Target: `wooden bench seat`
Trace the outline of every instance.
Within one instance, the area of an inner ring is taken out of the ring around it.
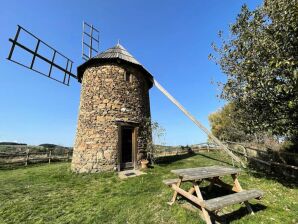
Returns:
[[[167,180],[163,180],[162,182],[167,185],[170,186],[173,184],[175,184],[180,180],[178,179],[165,179]]]
[[[212,211],[214,211],[225,207],[231,205],[247,201],[251,199],[257,198],[261,198],[264,194],[264,192],[260,190],[247,190],[243,191],[224,196],[211,199],[204,201],[204,206],[207,210]]]

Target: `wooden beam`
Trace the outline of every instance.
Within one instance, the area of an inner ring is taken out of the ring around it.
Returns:
[[[212,224],[212,222],[209,215],[208,211],[203,207],[201,207],[204,218],[207,224]],[[200,190],[198,184],[194,182],[193,184],[194,184],[195,191],[197,195],[197,196],[202,203],[204,202],[202,201],[204,201]]]
[[[204,132],[206,133],[208,137],[213,140],[213,142],[219,146],[231,157],[237,162],[241,164],[244,168],[245,166],[241,159],[234,154],[217,138],[204,126],[191,114],[171,95],[153,78],[152,77],[152,81],[157,88],[174,104],[192,121]]]
[[[182,189],[175,184],[172,184],[172,189],[177,193],[178,193],[188,199],[201,207],[204,207],[204,203],[201,201],[200,201],[198,197],[196,197],[188,192]]]
[[[234,183],[234,187],[231,189],[234,190],[238,192],[242,192],[243,190],[239,182],[236,174],[232,174],[231,176],[232,176]],[[254,215],[254,213],[248,201],[244,201],[245,204],[247,209],[250,214]]]
[[[177,191],[174,191],[174,192],[171,202],[167,203],[170,205],[172,205],[176,200],[178,195]],[[181,180],[180,178],[176,184],[172,184],[172,188],[174,186],[180,189],[181,188],[179,188],[182,182],[182,178]]]

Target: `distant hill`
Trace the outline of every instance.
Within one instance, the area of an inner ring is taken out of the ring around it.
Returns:
[[[63,146],[57,145],[55,144],[46,143],[38,145],[46,148],[66,148]]]
[[[72,150],[72,147],[67,147],[59,145],[49,143],[46,143],[38,145],[38,147],[41,147],[49,149],[62,150],[66,150],[64,149],[71,150]]]
[[[27,144],[26,143],[22,143],[10,142],[0,142],[0,145],[17,145],[26,146]]]

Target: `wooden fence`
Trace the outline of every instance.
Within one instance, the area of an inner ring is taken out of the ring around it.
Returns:
[[[265,171],[278,174],[289,177],[294,178],[298,178],[298,154],[294,153],[275,151],[268,148],[258,148],[250,146],[246,143],[230,142],[225,142],[230,150],[234,153],[243,157],[250,167],[262,169]],[[161,146],[157,147],[156,153],[156,157],[163,157],[168,156],[183,155],[189,153],[193,153],[205,151],[207,152],[216,150],[220,150],[220,147],[214,145],[209,143],[200,143],[200,144],[189,146],[180,146],[175,147]]]
[[[245,143],[227,142],[229,146],[230,150],[231,150],[235,153],[244,157],[245,161],[249,163],[249,165],[255,168],[259,168],[271,173],[280,174],[288,177],[297,178],[298,176],[298,154],[294,153],[285,152],[279,151],[275,151],[271,149],[267,148],[262,149],[253,147]]]
[[[210,143],[202,143],[200,144],[188,146],[157,146],[155,153],[155,156],[158,157],[173,156],[178,155],[182,155],[192,153],[200,152],[205,151],[209,152],[220,148]]]
[[[267,171],[281,174],[287,176],[294,177],[298,177],[298,154],[294,153],[275,151],[265,148],[257,148],[247,144],[248,143],[226,142],[231,150],[236,154],[242,156],[247,163],[256,167],[260,167]],[[26,166],[30,164],[41,163],[49,163],[59,161],[71,161],[72,157],[72,152],[71,148],[65,149],[47,149],[47,148],[36,150],[26,146],[18,149],[20,151],[10,152],[0,152],[0,167]],[[187,146],[156,146],[155,158],[161,157],[181,155],[205,151],[207,152],[217,150],[219,150],[219,147],[209,143],[202,143],[197,145]]]
[[[42,151],[33,150],[29,148],[28,147],[25,151],[15,152],[0,152],[0,167],[21,166],[26,166],[30,164],[41,163],[48,163],[60,161],[70,161],[72,157],[72,151],[70,150],[64,150],[46,149]]]

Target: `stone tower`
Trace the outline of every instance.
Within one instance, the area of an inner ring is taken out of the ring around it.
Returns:
[[[87,61],[78,67],[78,76],[79,80],[82,84],[80,106],[76,137],[71,168],[75,172],[97,172],[111,170],[120,170],[126,168],[138,168],[140,160],[146,153],[148,142],[151,141],[150,114],[149,91],[153,84],[152,76],[122,45],[118,44],[116,46],[105,51]]]

